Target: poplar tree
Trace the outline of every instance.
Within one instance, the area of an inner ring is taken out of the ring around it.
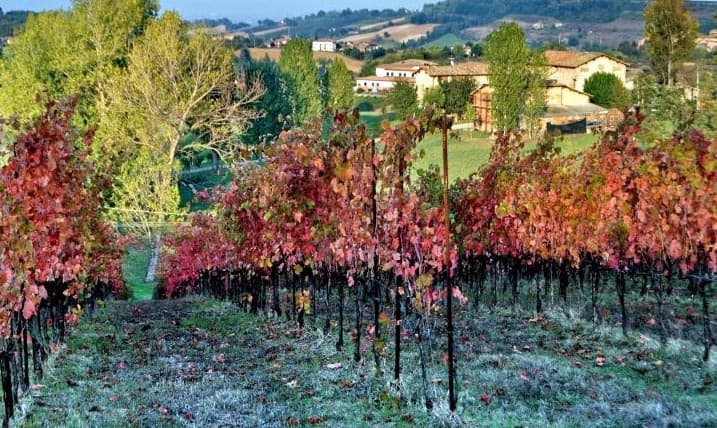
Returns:
[[[644,9],[646,46],[652,69],[658,83],[670,87],[674,85],[677,72],[683,62],[693,56],[699,24],[685,7],[682,0],[652,0]]]
[[[305,39],[291,39],[282,50],[279,61],[279,68],[291,89],[289,101],[292,109],[293,124],[300,126],[308,120],[320,118],[322,113],[321,88],[318,68],[313,58],[310,41]]]
[[[527,46],[524,31],[515,22],[502,25],[487,37],[484,52],[488,66],[488,72],[490,76],[490,84],[493,89],[493,94],[491,98],[491,110],[495,129],[504,132],[519,129],[524,120],[530,131],[535,128],[537,121],[545,106],[545,85],[544,81],[546,74],[545,60],[543,55],[531,51]]]
[[[352,105],[354,100],[353,93],[353,87],[354,81],[351,73],[343,60],[339,58],[335,58],[330,64],[328,68],[328,86],[327,90],[328,94],[328,108],[333,111],[349,109]]]

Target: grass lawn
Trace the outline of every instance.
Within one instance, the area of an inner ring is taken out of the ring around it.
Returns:
[[[335,323],[326,334],[319,328],[297,329],[296,323],[280,318],[249,315],[230,304],[197,297],[171,301],[125,302],[109,301],[105,308],[73,329],[64,350],[54,356],[42,384],[32,388],[13,427],[75,426],[120,427],[135,426],[350,427],[568,427],[717,426],[717,358],[702,363],[700,344],[684,339],[671,339],[664,345],[645,332],[635,331],[626,339],[613,324],[592,325],[556,308],[537,318],[528,310],[457,309],[457,367],[458,407],[454,414],[448,410],[446,368],[442,362],[446,336],[438,330],[423,341],[427,365],[427,384],[422,384],[417,345],[410,334],[403,340],[401,381],[393,382],[393,340],[386,345],[387,357],[380,357],[383,373],[377,373],[371,351],[366,349],[355,363],[350,339],[343,352],[335,349],[337,330]],[[424,407],[424,392],[434,404],[430,411]]]
[[[381,126],[383,120],[388,120],[390,123],[395,124],[400,123],[395,112],[391,112],[383,113],[379,111],[374,111],[370,112],[360,112],[360,119],[366,126],[368,135],[375,138],[379,136],[383,133]]]
[[[128,247],[124,262],[123,272],[124,278],[134,300],[143,300],[152,299],[154,290],[156,286],[156,282],[145,282],[148,267],[150,259],[151,251],[150,246],[144,243],[139,243]]]
[[[492,140],[486,133],[470,131],[462,132],[453,135],[449,134],[448,147],[448,163],[449,181],[453,182],[458,178],[465,178],[477,170],[488,161],[492,145]],[[417,146],[417,150],[423,152],[423,157],[416,161],[415,169],[425,169],[432,164],[442,167],[442,145],[440,132],[427,135]]]
[[[461,131],[449,135],[448,148],[448,158],[449,179],[452,183],[458,178],[466,178],[472,173],[477,172],[482,165],[488,161],[493,142],[493,138],[486,133],[473,131]],[[435,133],[427,136],[418,145],[417,149],[424,151],[424,157],[418,160],[415,165],[415,169],[425,169],[432,164],[442,166],[442,146],[440,133]],[[571,154],[582,151],[596,141],[598,136],[589,134],[567,135],[558,144],[561,148],[563,154]],[[527,145],[525,150],[530,150],[535,145]]]

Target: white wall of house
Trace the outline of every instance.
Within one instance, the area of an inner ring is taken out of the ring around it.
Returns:
[[[321,51],[332,52],[336,51],[336,46],[335,42],[327,40],[313,40],[312,43],[312,51]]]
[[[354,89],[355,91],[360,88],[366,92],[386,92],[392,90],[395,84],[395,80],[387,79],[377,79],[374,77],[370,77],[366,78],[357,78],[355,84]]]
[[[414,71],[414,68],[409,69],[408,67],[398,68],[393,68],[389,66],[386,65],[382,66],[377,66],[375,74],[378,77],[386,77],[407,78],[411,78]]]

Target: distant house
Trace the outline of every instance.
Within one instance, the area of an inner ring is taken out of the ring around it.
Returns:
[[[268,41],[265,45],[266,47],[271,48],[283,48],[288,42],[288,41],[292,39],[287,35],[284,35],[277,37]]]
[[[553,80],[547,80],[545,84],[546,92],[546,108],[541,118],[541,129],[545,129],[550,126],[557,126],[570,124],[581,121],[602,123],[609,111],[590,102],[590,95]],[[494,89],[488,84],[483,84],[471,93],[471,100],[476,112],[476,118],[475,129],[491,132],[495,129],[491,114],[491,100]]]
[[[400,62],[378,65],[376,67],[375,76],[364,77],[360,77],[356,79],[354,90],[360,89],[370,92],[386,92],[392,89],[398,80],[403,80],[415,84],[413,73],[422,66],[431,65],[436,65],[429,61],[413,59],[409,59]]]
[[[626,79],[628,63],[603,53],[589,52],[549,50],[545,52],[545,56],[550,69],[549,78],[569,87],[580,91],[584,90],[585,81],[593,74],[599,72],[604,72],[614,74],[626,87],[630,87]]]
[[[422,66],[414,72],[413,76],[415,80],[418,99],[421,103],[427,90],[437,86],[443,81],[448,81],[459,78],[470,78],[474,80],[477,87],[483,85],[488,84],[489,79],[488,75],[487,64],[482,62],[468,61],[445,66],[428,65]]]
[[[709,52],[713,52],[713,51],[717,50],[717,29],[713,29],[706,35],[701,35],[697,37],[696,44],[697,46]]]
[[[336,44],[333,40],[325,39],[321,39],[312,41],[312,51],[323,52],[335,52],[337,48]]]
[[[362,41],[355,46],[361,53],[371,52],[379,48],[379,45],[375,43],[368,41]]]
[[[376,76],[369,76],[367,77],[360,77],[356,79],[354,89],[356,92],[360,89],[366,92],[377,93],[383,93],[391,91],[395,85],[397,81],[402,80],[406,81],[410,83],[415,83],[412,78]]]
[[[414,59],[410,59],[394,63],[377,65],[375,76],[382,77],[393,77],[412,78],[414,73],[422,66],[431,66],[437,64],[429,61]]]

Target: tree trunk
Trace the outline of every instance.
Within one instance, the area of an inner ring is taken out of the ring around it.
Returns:
[[[711,329],[711,318],[709,312],[709,303],[707,297],[707,289],[709,282],[703,279],[700,282],[700,295],[702,299],[702,311],[703,333],[704,352],[703,357],[703,361],[708,361],[710,356],[710,350],[711,346],[714,342],[714,340]]]
[[[616,281],[616,286],[620,304],[621,310],[621,320],[622,330],[623,336],[628,337],[628,321],[625,303],[625,297],[626,289],[625,274],[621,269],[617,274]]]
[[[402,276],[400,279],[396,281],[396,290],[394,300],[394,318],[395,324],[394,331],[395,339],[394,380],[398,381],[400,377],[400,365],[401,343],[401,294],[400,289],[403,289],[403,286],[404,280]]]
[[[338,324],[339,329],[339,333],[338,340],[336,344],[336,350],[341,351],[343,347],[344,343],[343,331],[344,329],[343,320],[344,322],[344,286],[343,281],[339,281],[339,326]]]
[[[362,315],[360,295],[360,287],[354,284],[355,300],[356,319],[355,328],[355,340],[354,361],[358,363],[361,359],[361,323]]]
[[[5,410],[4,414],[3,427],[9,427],[9,421],[14,415],[14,409],[15,403],[13,399],[13,392],[11,370],[10,360],[11,350],[7,350],[0,353],[0,368],[4,401],[4,406]]]

